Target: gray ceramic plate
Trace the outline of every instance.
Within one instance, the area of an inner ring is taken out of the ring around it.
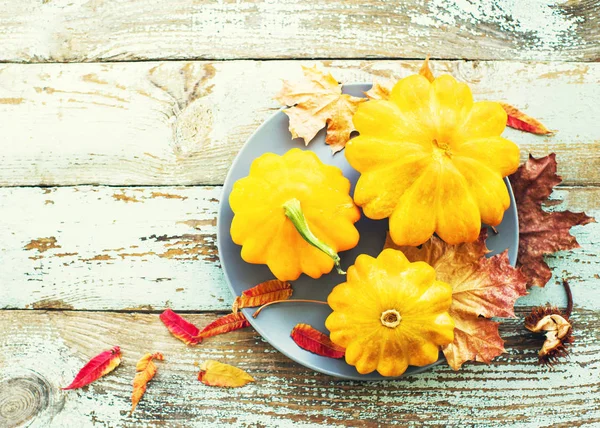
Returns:
[[[359,174],[347,163],[343,151],[333,156],[329,147],[324,142],[325,132],[321,131],[307,148],[301,140],[293,140],[288,130],[288,117],[280,110],[256,130],[240,151],[231,168],[225,181],[218,217],[218,243],[219,255],[226,279],[233,294],[237,295],[259,283],[274,277],[266,266],[249,264],[242,260],[240,254],[241,247],[232,242],[229,231],[233,216],[228,200],[234,182],[248,175],[251,162],[266,151],[282,155],[293,147],[314,151],[324,163],[339,167],[354,186]],[[328,306],[303,303],[287,304],[266,308],[256,320],[252,318],[253,309],[243,309],[245,314],[256,331],[275,348],[291,359],[311,369],[340,378],[359,380],[380,380],[385,378],[376,373],[362,375],[344,361],[317,356],[298,347],[290,337],[291,330],[297,323],[306,323],[326,333],[324,322],[330,311]],[[357,247],[341,254],[341,264],[344,269],[351,265],[360,253],[375,256],[382,250],[388,225],[386,220],[373,221],[363,216],[356,226],[360,233],[360,241]],[[491,234],[486,243],[494,255],[508,248],[511,264],[515,264],[518,245],[518,223],[513,195],[509,182],[505,180],[511,196],[511,206],[504,215],[504,221],[497,227],[498,235]],[[334,272],[315,280],[304,275],[293,283],[294,294],[292,298],[325,300],[334,286],[346,279]],[[370,84],[344,85],[344,92],[359,97],[370,88]],[[437,363],[424,367],[409,367],[405,375],[421,372],[443,361],[443,356]]]

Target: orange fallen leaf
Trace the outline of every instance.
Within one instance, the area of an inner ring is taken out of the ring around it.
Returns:
[[[155,377],[158,370],[153,360],[164,361],[164,356],[159,352],[153,354],[149,353],[143,356],[138,362],[136,366],[136,374],[133,381],[132,406],[130,413],[131,415],[133,412],[146,391],[148,382]]]
[[[295,343],[302,348],[318,355],[333,358],[343,358],[345,354],[345,349],[333,343],[328,336],[309,325],[300,323],[296,325],[291,332],[291,336]]]
[[[273,301],[281,300],[285,300],[291,297],[293,291],[290,283],[285,281],[275,280],[270,280],[261,283],[250,289],[244,291],[241,296],[236,297],[232,309],[233,313],[237,313],[239,309],[251,307],[257,307]]]
[[[160,316],[161,320],[172,334],[187,345],[195,345],[201,342],[203,340],[198,335],[200,330],[194,325],[190,323],[170,309],[166,309]]]
[[[68,390],[80,388],[91,383],[114,370],[121,363],[121,352],[119,347],[115,346],[111,350],[103,352],[90,360],[78,373],[69,386],[62,388],[62,390]]]
[[[329,145],[334,154],[343,149],[350,138],[350,134],[355,130],[352,121],[352,117],[360,103],[366,101],[366,99],[343,94],[341,86],[331,74],[320,70],[315,66],[313,67],[303,67],[304,77],[301,81],[294,82],[284,81],[282,89],[275,99],[288,108],[284,110],[290,120],[289,129],[293,138],[303,138],[306,146],[323,127],[327,126],[326,138],[325,142]]]
[[[453,300],[449,312],[455,321],[455,341],[444,347],[443,351],[450,366],[457,371],[464,362],[472,360],[489,363],[493,358],[504,352],[503,342],[498,333],[498,324],[482,318],[503,317],[514,317],[514,301],[526,294],[526,277],[521,271],[512,267],[509,262],[507,252],[486,259],[487,249],[485,245],[486,232],[484,230],[476,242],[456,245],[448,245],[435,235],[421,247],[395,246],[388,235],[386,246],[401,250],[411,262],[424,260],[436,269],[437,279],[449,283],[453,288]]]
[[[202,339],[229,332],[250,326],[250,324],[242,312],[233,313],[219,318],[208,325],[199,333],[199,337]]]
[[[419,74],[425,77],[431,82],[432,82],[436,79],[435,78],[430,68],[429,64],[429,60],[430,56],[428,54],[424,62],[419,71]]]
[[[393,84],[390,82],[380,82],[379,80],[375,80],[371,89],[363,93],[370,99],[373,100],[388,100],[390,95]]]
[[[388,100],[394,83],[390,81],[382,82],[378,80],[375,80],[371,89],[363,93],[371,100]],[[435,78],[429,66],[429,57],[428,55],[424,62],[418,73],[426,77],[431,83]]]
[[[528,279],[529,285],[543,287],[551,278],[552,272],[544,260],[544,255],[551,254],[558,251],[579,248],[579,244],[574,236],[570,234],[571,227],[595,222],[594,218],[588,216],[584,213],[577,213],[569,211],[546,211],[542,207],[547,201],[553,190],[562,180],[556,173],[557,165],[555,153],[539,159],[534,159],[531,155],[525,164],[521,165],[517,171],[509,177],[515,197],[519,221],[519,241],[518,264]]]
[[[555,133],[549,130],[538,120],[524,113],[513,106],[502,102],[499,102],[507,114],[507,126],[512,128],[539,135],[547,135]]]
[[[254,378],[244,371],[236,367],[213,360],[207,360],[202,363],[200,367],[200,371],[198,376],[198,380],[209,386],[234,387],[240,387],[245,385],[250,382],[254,382]]]

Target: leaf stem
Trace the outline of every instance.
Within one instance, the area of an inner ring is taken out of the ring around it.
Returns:
[[[340,258],[335,250],[315,236],[310,229],[301,207],[300,200],[293,198],[284,203],[283,206],[285,214],[295,227],[298,232],[306,242],[320,250],[332,258],[335,264],[337,272],[340,274],[347,274],[341,269],[340,262]]]
[[[327,302],[307,299],[295,299],[291,300],[279,300],[270,302],[263,305],[256,310],[252,316],[253,318],[257,318],[257,317],[263,309],[267,307],[275,304],[284,303],[312,303],[325,305],[329,304]]]
[[[573,307],[573,299],[571,289],[567,281],[563,279],[563,286],[565,290],[567,297],[567,307],[565,311],[565,314],[568,318],[571,315]]]

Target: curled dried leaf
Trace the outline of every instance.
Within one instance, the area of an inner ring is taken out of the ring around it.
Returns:
[[[91,383],[114,370],[121,362],[121,352],[119,347],[115,346],[111,350],[105,351],[90,360],[78,373],[69,386],[62,388],[64,390],[68,390],[80,388]]]
[[[328,336],[309,325],[300,323],[294,327],[291,333],[291,337],[297,345],[306,350],[321,356],[332,358],[343,358],[345,354],[345,349],[333,343]]]
[[[375,80],[371,89],[363,93],[370,99],[373,100],[388,100],[393,86],[393,82],[382,82]]]
[[[549,135],[555,133],[549,130],[538,120],[526,114],[515,107],[506,103],[499,102],[507,114],[507,126],[512,128],[539,135]]]
[[[293,292],[291,284],[286,281],[274,280],[270,280],[261,283],[250,289],[243,292],[241,296],[236,297],[232,309],[235,314],[239,309],[251,307],[257,307],[275,301],[289,299]]]
[[[177,314],[170,309],[166,309],[160,316],[161,320],[172,334],[187,345],[195,345],[201,342],[203,340],[198,335],[200,330],[194,325]]]
[[[131,415],[146,391],[149,381],[153,379],[158,370],[153,360],[164,361],[164,356],[159,352],[153,354],[149,353],[143,356],[138,362],[136,366],[136,374],[133,381],[132,406],[130,413]]]
[[[197,379],[208,386],[232,387],[240,387],[245,385],[250,382],[254,382],[254,378],[244,371],[236,367],[213,360],[207,360],[202,363],[200,367],[200,371]]]
[[[219,318],[208,325],[199,333],[199,338],[202,339],[229,332],[250,326],[250,324],[242,312],[233,313]]]
[[[419,71],[419,74],[425,77],[431,82],[432,82],[436,79],[435,78],[430,68],[429,61],[430,57],[428,54],[427,56]]]

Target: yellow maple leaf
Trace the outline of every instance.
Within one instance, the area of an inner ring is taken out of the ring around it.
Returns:
[[[327,125],[326,142],[335,153],[343,149],[350,138],[350,135],[354,129],[352,118],[359,104],[367,100],[365,99],[343,94],[341,86],[331,74],[320,70],[315,66],[313,67],[303,67],[304,78],[296,82],[283,81],[282,91],[274,98],[288,108],[283,111],[288,115],[290,123],[289,128],[293,138],[302,138],[307,145],[323,127]]]

